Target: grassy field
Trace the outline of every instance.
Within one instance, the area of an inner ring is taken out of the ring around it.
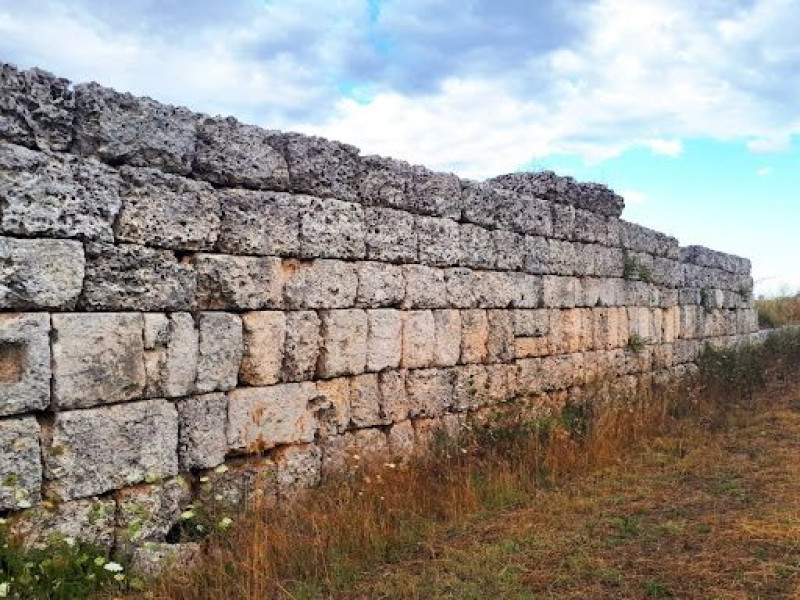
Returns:
[[[770,299],[761,299],[756,301],[756,305],[759,317],[759,324],[764,328],[768,328],[777,327],[785,325],[800,325],[800,294],[796,295],[788,295],[781,297]]]

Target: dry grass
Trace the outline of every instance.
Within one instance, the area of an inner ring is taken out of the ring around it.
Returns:
[[[796,295],[788,295],[781,297],[770,299],[761,299],[756,301],[756,307],[758,311],[760,325],[767,328],[778,327],[788,325],[800,325],[800,294]]]

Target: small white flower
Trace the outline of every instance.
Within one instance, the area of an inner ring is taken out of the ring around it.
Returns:
[[[207,476],[202,476],[204,477],[200,477],[199,481],[202,483],[205,483],[209,481],[211,479]]]
[[[3,582],[1,583],[0,584],[0,598],[7,598],[10,590],[10,583],[8,582]]]
[[[220,529],[224,530],[228,528],[232,525],[233,521],[230,517],[225,517],[220,520],[218,526]]]
[[[223,465],[220,465],[214,469],[214,472],[218,474],[222,474],[226,473],[229,469],[226,464],[221,464]]]
[[[7,519],[3,518],[0,518],[0,526],[3,525],[5,525],[7,523]]]
[[[183,511],[180,516],[182,520],[189,520],[195,517],[195,513],[192,509],[188,509],[188,510]]]
[[[72,537],[65,537],[63,541],[65,542],[67,546],[72,547],[74,547],[76,543],[76,540]]]
[[[27,509],[32,507],[32,503],[28,500],[24,499],[23,500],[19,500],[17,503],[17,507],[21,509]]]
[[[113,577],[115,581],[120,582],[124,581],[125,577],[125,575],[121,573],[117,573]]]
[[[123,566],[118,563],[114,562],[108,562],[103,566],[104,570],[115,573],[118,573],[124,570]]]
[[[385,467],[392,469],[395,469],[397,465],[394,463],[385,463]]]

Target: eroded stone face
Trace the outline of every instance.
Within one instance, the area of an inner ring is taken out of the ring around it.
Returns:
[[[291,311],[286,313],[286,336],[282,375],[282,381],[303,381],[313,379],[316,367],[320,346],[320,331],[321,323],[316,311]]]
[[[461,343],[461,318],[459,310],[433,310],[435,336],[434,357],[434,364],[441,367],[454,365],[458,363],[460,357]]]
[[[2,476],[0,483],[0,510],[11,510],[35,504],[41,499],[42,470],[40,448],[40,429],[36,419],[29,416],[25,417],[0,419],[0,472]]]
[[[408,308],[444,308],[448,306],[448,288],[446,283],[444,270],[421,265],[404,265],[402,268],[406,283],[406,292],[403,307]]]
[[[364,372],[367,361],[367,347],[368,325],[367,315],[365,311],[358,309],[350,310],[330,310],[320,312],[322,344],[317,370],[317,376],[326,378],[344,375],[356,375]]]
[[[188,395],[194,391],[198,362],[198,334],[193,317],[188,313],[172,313],[168,315],[157,313],[144,313],[144,325],[146,386],[144,394],[148,397],[176,397]]]
[[[284,275],[280,259],[272,257],[257,257],[210,254],[199,254],[194,258],[193,265],[197,281],[197,305],[202,310],[215,310],[279,308],[283,305],[283,289]]]
[[[358,264],[358,285],[357,302],[360,307],[373,308],[401,305],[405,297],[406,287],[402,268],[398,266],[379,262],[363,262]]]
[[[420,262],[426,265],[447,267],[460,264],[461,258],[460,228],[458,223],[450,219],[443,219],[432,217],[418,217],[416,224],[418,236],[419,258]]]
[[[402,340],[403,344],[402,357],[402,368],[414,369],[434,366],[436,344],[435,331],[435,323],[433,313],[427,309],[422,311],[408,311],[403,313],[403,319]]]
[[[418,238],[414,216],[404,211],[375,207],[377,208],[365,208],[366,252],[367,259],[389,262],[415,262],[418,257]]]
[[[74,313],[70,314],[53,314],[52,321],[54,340],[52,348],[53,358],[53,405],[59,409],[71,409],[127,401],[141,396],[144,390],[145,382],[143,339],[143,319],[140,313]]]
[[[0,416],[9,415],[48,408],[50,402],[50,319],[47,313],[19,313],[15,314],[0,314]]]
[[[358,204],[331,199],[308,198],[303,204],[300,211],[300,251],[302,256],[309,258],[363,259],[366,251],[365,241],[364,208]]]
[[[11,521],[10,529],[13,534],[22,538],[27,548],[45,549],[53,543],[67,539],[84,541],[110,552],[114,543],[114,536],[116,504],[112,498],[92,498],[92,499],[55,503],[42,503],[29,510],[20,513]]]
[[[489,334],[487,314],[485,310],[466,310],[461,312],[461,323],[462,327],[461,340],[461,358],[460,362],[466,364],[484,362],[487,358]]]
[[[442,415],[451,404],[453,391],[451,371],[446,369],[420,369],[407,372],[406,385],[407,400],[411,417],[430,417]]]
[[[217,249],[224,253],[282,256],[299,256],[300,250],[299,228],[300,224],[300,208],[306,204],[305,198],[286,193],[237,190],[221,190],[217,192],[222,210],[220,233],[217,243]]]
[[[353,264],[335,260],[316,260],[308,262],[287,261],[283,268],[285,277],[284,298],[286,307],[290,309],[325,308],[347,308],[354,305],[358,288],[357,269]]]
[[[402,356],[402,348],[403,312],[392,309],[375,309],[367,311],[368,325],[367,371],[375,372],[398,367]]]
[[[216,391],[226,391],[236,387],[243,349],[243,338],[241,318],[237,315],[217,312],[200,313],[198,317],[199,339],[197,369],[196,392],[205,393]]]
[[[120,545],[125,547],[146,542],[155,542],[164,541],[170,529],[179,519],[182,511],[191,501],[191,488],[189,482],[179,476],[157,484],[139,486],[122,490],[115,494],[118,508],[117,523],[118,528],[117,535]]]
[[[279,382],[283,361],[284,347],[286,336],[286,318],[285,313],[277,311],[263,311],[247,313],[242,317],[243,331],[243,344],[244,348],[240,373],[240,379],[249,385],[261,386],[273,384]]]
[[[186,398],[176,403],[179,421],[179,458],[181,469],[185,471],[198,468],[212,468],[224,462],[227,446],[225,430],[227,422],[227,396],[223,393],[213,393]]]

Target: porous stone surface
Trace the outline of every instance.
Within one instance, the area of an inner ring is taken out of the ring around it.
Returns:
[[[358,288],[357,268],[351,263],[335,260],[322,260],[284,263],[284,301],[286,308],[295,309],[347,308],[354,305]]]
[[[194,259],[192,264],[196,278],[198,308],[205,310],[221,310],[277,308],[283,306],[283,290],[284,274],[280,259],[272,257],[258,257],[211,254],[198,254]]]
[[[186,395],[193,392],[197,375],[199,335],[192,315],[188,313],[174,313],[167,315],[156,313],[145,313],[143,317],[144,333],[144,360],[146,376],[145,397],[165,397],[172,398]]]
[[[108,552],[112,550],[115,539],[115,524],[116,504],[113,498],[92,498],[59,503],[45,502],[19,514],[10,524],[10,532],[24,541],[26,547],[43,550],[56,542],[74,543],[80,540],[98,547]]]
[[[410,416],[415,417],[428,417],[439,416],[443,414],[452,401],[452,379],[450,370],[430,369],[419,369],[408,372],[406,379],[406,390]]]
[[[178,476],[156,484],[147,484],[120,491],[116,494],[118,539],[123,549],[137,543],[163,541],[174,524],[180,520],[181,513],[191,501],[191,485],[185,478]]]
[[[227,442],[225,431],[227,420],[227,396],[223,393],[210,393],[183,399],[176,403],[179,421],[179,446],[178,450],[181,469],[185,471],[202,468],[212,468],[223,463],[227,449]]]
[[[403,346],[403,314],[400,310],[388,309],[367,310],[368,326],[367,355],[366,370],[375,372],[398,367],[401,361]]]
[[[279,382],[283,361],[283,352],[286,336],[286,317],[283,312],[275,311],[249,312],[242,316],[243,332],[243,353],[241,367],[239,376],[241,381],[249,385],[260,386],[273,384]]]
[[[198,332],[197,376],[194,389],[201,394],[215,391],[227,391],[237,386],[238,372],[242,357],[243,341],[242,324],[240,315],[216,312],[203,312],[197,316]]]
[[[313,379],[319,354],[320,344],[320,332],[321,322],[319,317],[315,311],[292,311],[286,313],[286,332],[282,372],[282,381],[303,381]]]
[[[322,341],[317,369],[317,376],[324,378],[334,377],[344,375],[356,375],[365,371],[367,360],[368,321],[366,312],[359,309],[352,310],[337,310],[321,311],[321,337]]]
[[[320,258],[363,259],[366,251],[364,217],[364,210],[361,205],[330,198],[322,199],[309,197],[300,208],[300,254],[307,258]]]
[[[358,305],[367,308],[371,308],[400,305],[405,298],[406,290],[405,278],[401,267],[395,265],[378,262],[361,262],[358,267],[358,288],[356,301]]]
[[[0,416],[4,416],[45,409],[50,405],[51,362],[50,357],[50,319],[47,313],[0,313]]]
[[[403,211],[377,207],[364,209],[365,225],[366,259],[390,262],[416,262],[418,257],[418,236],[415,219],[413,215]]]
[[[433,314],[429,309],[419,311],[409,311],[404,314],[402,333],[402,359],[401,363],[403,368],[414,369],[434,366],[435,352],[435,323]]]
[[[220,231],[217,242],[217,249],[222,252],[232,254],[291,256],[298,256],[300,252],[299,228],[300,224],[300,209],[307,201],[306,197],[297,197],[287,193],[275,192],[265,192],[234,189],[217,191],[220,200],[221,214]]]
[[[41,499],[42,469],[40,447],[40,429],[36,419],[31,416],[0,419],[0,473],[3,477],[0,481],[0,510],[11,510],[29,507]]]

